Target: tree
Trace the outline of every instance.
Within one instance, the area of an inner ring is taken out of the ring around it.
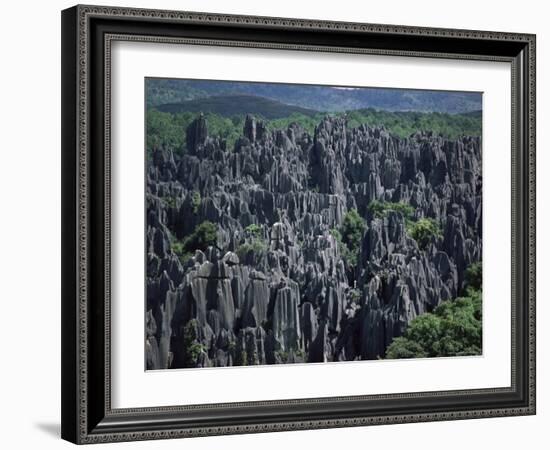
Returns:
[[[416,240],[420,248],[424,250],[432,240],[434,238],[440,237],[442,234],[440,229],[437,223],[433,219],[427,218],[422,218],[416,222],[412,222],[408,224],[407,229],[408,234],[414,239]]]
[[[402,359],[423,358],[427,356],[427,355],[422,346],[415,342],[403,337],[398,337],[393,340],[391,344],[386,353],[386,359]]]
[[[364,220],[358,213],[356,209],[351,209],[344,217],[342,224],[338,230],[333,230],[333,234],[338,241],[344,244],[342,252],[345,259],[347,259],[349,264],[353,266],[357,264],[358,257],[360,250],[364,233],[366,228]]]
[[[217,228],[215,224],[209,221],[204,221],[194,230],[192,234],[185,238],[183,242],[183,250],[187,252],[193,252],[197,250],[205,251],[210,246],[215,246],[217,242]]]
[[[481,291],[469,290],[469,296],[443,302],[431,313],[422,314],[412,321],[402,337],[394,339],[386,351],[386,359],[430,357],[480,355],[482,346],[482,308]]]
[[[146,120],[146,132],[147,148],[149,152],[156,148],[163,147],[171,149],[176,152],[181,152],[183,145],[183,139],[181,131],[174,121],[174,118],[171,114],[158,111],[159,110],[151,109],[147,111]]]
[[[402,214],[406,220],[412,220],[415,210],[415,208],[408,204],[403,202],[388,202],[382,201],[374,200],[368,204],[368,208],[372,215],[376,218],[381,218],[386,217],[389,211],[394,211],[398,212]]]
[[[466,288],[470,287],[476,290],[481,290],[482,286],[482,265],[481,260],[477,262],[472,264],[466,269],[465,274]]]

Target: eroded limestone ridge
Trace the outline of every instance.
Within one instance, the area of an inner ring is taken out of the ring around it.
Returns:
[[[207,121],[201,114],[185,131],[188,151],[181,157],[159,148],[153,151],[147,168],[147,271],[146,356],[148,369],[335,361],[382,358],[393,338],[402,334],[410,321],[418,315],[430,311],[442,301],[455,298],[463,287],[466,266],[481,259],[481,144],[479,136],[451,140],[421,132],[402,140],[377,127],[348,128],[344,118],[327,118],[318,125],[312,135],[296,124],[275,132],[251,116],[246,119],[242,135],[231,149],[223,140],[209,136]],[[354,258],[337,237],[347,213],[355,209],[365,222]],[[410,224],[427,217],[441,230],[421,242],[410,235]],[[376,215],[370,206],[374,202],[410,205],[410,216],[395,208]],[[215,241],[208,241],[208,232]]]

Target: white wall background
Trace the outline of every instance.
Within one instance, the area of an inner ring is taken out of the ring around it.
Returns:
[[[47,2],[10,2],[2,7],[0,93],[0,209],[0,331],[3,345],[0,354],[0,442],[3,448],[67,448],[71,445],[59,439],[60,369],[60,24],[60,10],[73,5],[72,1],[55,0]],[[122,1],[112,0],[105,3],[112,5],[353,21],[537,33],[538,37],[538,199],[538,318],[538,416],[314,431],[292,432],[168,441],[117,444],[119,448],[179,448],[269,449],[314,447],[319,450],[340,447],[434,449],[492,448],[502,450],[522,447],[543,448],[548,439],[545,428],[550,421],[550,392],[547,385],[548,375],[550,328],[543,323],[550,314],[550,308],[545,300],[544,278],[550,267],[545,255],[550,251],[550,242],[545,230],[550,224],[549,209],[543,195],[550,191],[550,177],[545,176],[550,163],[547,149],[550,144],[547,124],[550,119],[550,90],[544,82],[550,75],[548,12],[543,1],[495,1],[463,0],[452,2],[420,0],[387,0],[379,2],[281,0],[260,2],[251,0],[132,0]]]

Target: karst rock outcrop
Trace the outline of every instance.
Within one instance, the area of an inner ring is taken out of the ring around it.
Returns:
[[[383,358],[391,340],[402,334],[413,318],[460,294],[468,265],[481,259],[481,143],[479,137],[464,137],[454,140],[420,132],[402,140],[381,127],[348,127],[345,118],[325,118],[311,134],[295,123],[282,130],[272,130],[255,117],[247,117],[240,138],[232,145],[209,135],[206,117],[199,115],[185,131],[187,149],[181,156],[159,147],[150,154],[147,169],[147,247],[146,363],[148,369],[336,361]],[[348,211],[356,210],[365,223],[355,265],[346,257],[334,231],[339,229]],[[215,224],[215,242],[202,249],[175,251],[204,222]],[[431,218],[442,232],[422,245],[407,232],[407,221]],[[414,211],[412,219],[397,210],[376,216],[368,207],[374,201],[408,204]]]

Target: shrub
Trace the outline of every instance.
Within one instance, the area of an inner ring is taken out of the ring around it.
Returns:
[[[424,250],[432,240],[432,239],[440,237],[442,234],[440,229],[436,221],[432,219],[428,218],[422,218],[416,222],[412,222],[407,225],[407,232],[412,238],[416,240],[420,248]]]
[[[217,241],[217,229],[216,225],[209,221],[204,221],[194,230],[192,234],[185,238],[182,244],[183,250],[191,253],[197,250],[205,251],[210,246],[215,246]]]
[[[171,196],[168,196],[164,197],[160,197],[161,201],[162,201],[169,207],[173,208],[177,207],[177,201],[176,197]]]
[[[171,243],[171,248],[172,250],[176,255],[180,256],[184,254],[183,243],[180,241],[175,241]]]
[[[177,256],[182,264],[185,264],[190,257],[192,257],[192,253],[185,250],[184,245],[182,241],[173,240],[171,243],[171,249],[173,253]]]
[[[245,228],[245,232],[253,236],[260,236],[261,232],[261,228],[259,225],[255,224],[250,224]]]

